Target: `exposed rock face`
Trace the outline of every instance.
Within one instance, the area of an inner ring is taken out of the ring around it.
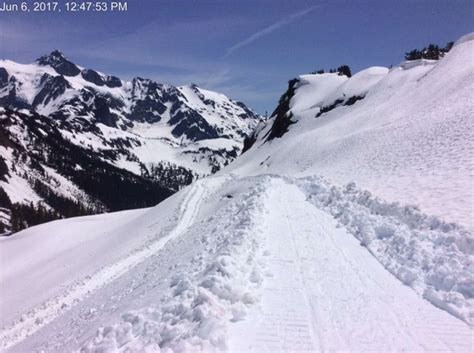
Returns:
[[[51,53],[51,54],[40,57],[37,61],[38,64],[44,66],[49,66],[53,68],[58,74],[66,76],[75,76],[80,73],[80,69],[74,64],[65,58],[63,54],[60,51],[56,50]]]
[[[288,131],[289,126],[295,122],[291,120],[292,114],[290,110],[290,102],[292,97],[294,96],[296,85],[299,81],[296,78],[289,81],[287,91],[280,97],[279,103],[277,107],[271,116],[274,117],[275,115],[275,119],[269,134],[266,140],[273,140],[271,139],[282,137],[284,133]]]
[[[40,82],[41,88],[35,97],[31,106],[35,107],[41,104],[46,105],[52,101],[58,98],[65,93],[66,89],[72,88],[67,80],[62,76],[51,76],[45,73],[42,77]]]
[[[97,73],[96,71],[88,69],[84,69],[83,71],[82,69],[81,76],[87,81],[93,83],[98,86],[102,86],[105,85],[105,82],[102,76]]]

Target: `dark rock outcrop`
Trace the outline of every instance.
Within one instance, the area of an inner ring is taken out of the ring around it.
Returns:
[[[93,112],[96,118],[97,122],[103,123],[105,125],[111,127],[117,127],[116,122],[116,116],[110,112],[110,111],[107,100],[104,97],[96,96],[94,100],[94,110]]]
[[[48,74],[44,74],[41,79],[42,88],[35,97],[33,101],[33,108],[41,104],[47,105],[50,101],[55,99],[62,95],[68,88],[72,88],[67,80],[62,76],[52,76]]]
[[[8,83],[9,75],[5,68],[1,67],[0,68],[0,89],[4,88]]]
[[[197,141],[205,139],[211,139],[219,137],[218,133],[216,131],[200,114],[193,110],[189,110],[185,111],[179,111],[174,114],[173,118],[169,120],[170,125],[174,125],[175,126],[172,131],[173,136],[180,137],[184,135],[188,138],[193,141]]]
[[[280,138],[287,132],[290,125],[296,122],[291,120],[292,116],[289,105],[291,98],[295,95],[296,84],[300,81],[296,78],[289,81],[288,88],[286,92],[280,97],[279,103],[277,107],[271,116],[275,116],[275,120],[269,133],[266,140],[269,141],[275,138]]]
[[[109,87],[112,88],[120,87],[122,86],[122,82],[118,77],[112,76],[107,76],[105,84]]]
[[[85,80],[94,84],[98,86],[104,86],[105,84],[106,83],[101,75],[95,71],[90,69],[84,69],[83,71],[82,69],[81,75]]]
[[[66,59],[64,55],[58,50],[54,50],[53,52],[47,55],[40,57],[37,61],[39,65],[47,66],[51,66],[58,73],[65,76],[74,76],[78,75],[81,71],[75,64]]]

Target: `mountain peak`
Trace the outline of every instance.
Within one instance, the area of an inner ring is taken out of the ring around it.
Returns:
[[[60,50],[56,49],[49,54],[44,55],[37,59],[36,58],[36,62],[40,63],[42,65],[48,65],[52,62],[61,61],[67,60],[64,54]]]
[[[50,53],[50,56],[55,57],[57,57],[65,59],[65,56],[64,55],[60,50],[56,49],[54,50]]]
[[[58,73],[65,76],[75,76],[80,73],[80,69],[73,63],[68,60],[60,50],[54,49],[49,55],[45,55],[36,60],[39,65],[52,67]]]

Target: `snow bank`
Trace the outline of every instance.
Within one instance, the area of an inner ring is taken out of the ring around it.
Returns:
[[[95,338],[88,342],[81,348],[80,352],[191,352],[195,351],[220,352],[227,349],[227,324],[245,319],[248,306],[256,302],[255,289],[259,287],[263,279],[261,266],[259,262],[260,247],[256,233],[260,232],[256,221],[262,210],[265,185],[264,181],[259,181],[247,192],[239,195],[224,208],[194,226],[190,234],[200,238],[201,251],[190,260],[194,271],[190,273],[176,273],[170,281],[168,293],[159,303],[141,310],[123,313],[120,323],[99,329]]]
[[[294,96],[291,100],[290,107],[291,111],[296,119],[308,117],[313,118],[320,112],[321,108],[329,106],[333,104],[337,101],[344,102],[353,97],[364,97],[374,85],[375,85],[390,71],[386,68],[382,67],[371,67],[356,74],[350,78],[333,73],[315,74],[302,75],[298,77],[298,81],[295,87],[296,91]]]
[[[474,324],[474,236],[462,227],[452,223],[446,223],[441,219],[421,213],[417,207],[385,202],[368,192],[357,188],[354,182],[342,187],[336,187],[319,177],[308,177],[294,182],[307,192],[309,201],[316,206],[329,212],[361,242],[393,275],[422,295],[434,305],[454,315],[472,325]]]
[[[332,92],[338,89],[342,84],[349,79],[345,76],[340,76],[335,73],[324,73],[326,74],[308,75],[302,75],[298,77],[298,82],[296,85],[296,92],[291,101],[290,105],[291,111],[295,114],[301,113],[312,108],[322,106],[328,96],[332,94]]]
[[[473,33],[469,33],[463,36],[456,41],[453,47],[455,47],[463,43],[469,42],[470,41],[474,41],[474,31]]]

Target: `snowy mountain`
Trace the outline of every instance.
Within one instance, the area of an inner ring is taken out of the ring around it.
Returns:
[[[0,185],[6,192],[11,202],[29,203],[43,201],[45,207],[65,215],[69,212],[51,199],[58,196],[62,203],[77,204],[75,215],[107,210],[115,210],[153,205],[198,177],[213,173],[237,157],[242,148],[244,138],[252,132],[260,118],[242,103],[234,101],[221,94],[200,88],[195,85],[174,87],[138,77],[129,82],[78,66],[70,61],[58,50],[27,65],[6,60],[0,61],[0,113],[2,118],[0,149],[1,163],[6,167],[2,171]],[[120,179],[125,181],[119,190],[127,190],[131,197],[117,197],[117,192],[103,185],[120,185]],[[90,176],[100,170],[119,176],[115,182],[105,177]],[[63,156],[65,150],[75,155],[71,158]],[[94,177],[94,186],[89,185]]]
[[[474,238],[468,212],[472,210],[473,112],[474,67],[471,60],[474,53],[474,33],[461,38],[440,61],[410,61],[391,69],[369,68],[349,78],[335,74],[303,75],[292,81],[270,121],[256,126],[256,133],[247,139],[245,153],[215,175],[198,180],[152,208],[68,219],[37,226],[0,240],[2,300],[0,304],[0,341],[4,351],[157,352],[226,352],[405,351],[471,352],[473,348],[474,298]]]
[[[252,148],[229,167],[233,172],[248,175],[265,173],[288,174],[295,176],[321,175],[338,184],[345,184],[354,181],[360,186],[387,200],[417,205],[424,212],[442,217],[445,221],[458,223],[473,231],[472,207],[474,198],[472,172],[474,168],[473,149],[474,133],[472,128],[474,112],[472,93],[474,89],[471,41],[469,34],[445,57],[438,61],[424,59],[404,62],[392,68],[372,67],[355,74],[350,78],[334,73],[303,75],[291,81],[277,108],[267,123],[259,127]]]

